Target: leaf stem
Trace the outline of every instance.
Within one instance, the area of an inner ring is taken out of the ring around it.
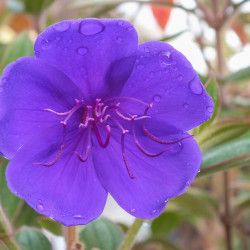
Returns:
[[[120,250],[127,250],[132,249],[132,246],[134,242],[136,236],[144,221],[143,219],[135,219],[134,223],[132,225],[129,229],[126,236],[125,237],[119,249]]]

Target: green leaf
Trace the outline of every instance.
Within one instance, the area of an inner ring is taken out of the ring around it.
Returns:
[[[197,178],[211,175],[218,172],[226,171],[230,169],[238,167],[242,167],[249,164],[250,162],[250,153],[242,155],[241,155],[232,159],[225,161],[222,162],[211,166],[203,169],[200,172],[197,176]]]
[[[63,229],[62,224],[58,222],[48,218],[44,217],[39,219],[39,223],[40,223],[42,227],[51,232],[54,234],[59,236],[63,234]]]
[[[100,217],[87,225],[80,231],[79,236],[79,240],[84,243],[85,247],[85,250],[90,250],[93,248],[98,248],[102,250],[117,250],[122,240],[123,236],[123,234],[119,227],[114,224],[108,220],[104,218]]]
[[[219,145],[232,140],[243,135],[245,133],[249,131],[250,127],[250,120],[238,118],[223,118],[213,123],[213,125],[204,130],[199,134],[195,137],[203,152],[204,151],[205,151],[212,147]]]
[[[236,82],[249,79],[250,77],[250,66],[248,67],[247,67],[237,72],[232,74],[225,79],[224,82],[227,83]]]
[[[23,32],[13,43],[8,46],[7,47],[0,63],[0,72],[10,63],[17,60],[19,57],[28,56],[32,56],[33,54],[33,43],[30,39],[27,32]]]
[[[215,79],[212,78],[210,82],[207,84],[206,89],[206,90],[211,97],[212,97],[214,105],[214,109],[212,117],[198,127],[192,130],[192,134],[197,135],[198,135],[204,130],[212,124],[218,117],[220,113],[221,107],[221,101],[220,103],[221,96],[219,87]]]
[[[163,213],[158,217],[152,221],[151,228],[152,232],[154,236],[165,235],[166,235],[172,231],[173,230],[177,228],[180,222],[180,216],[174,211],[167,211]]]
[[[41,12],[52,4],[54,0],[22,0],[22,1],[25,6],[25,8],[26,12],[34,14],[40,14]]]
[[[226,144],[221,145],[213,148],[208,151],[203,153],[203,159],[202,163],[201,168],[205,168],[234,158],[245,154],[250,153],[250,135],[237,139],[232,141]]]
[[[20,245],[22,250],[52,250],[52,247],[49,241],[45,235],[40,232],[40,231],[29,228],[23,227],[16,235],[16,239],[19,244]]]
[[[191,223],[195,223],[195,219],[197,219],[201,217],[204,218],[204,217],[208,218],[212,217],[214,212],[218,207],[218,203],[216,199],[209,193],[204,190],[198,189],[200,188],[189,187],[185,193],[170,200],[168,205],[168,209],[174,209],[174,211],[178,211],[178,212],[182,217],[184,219],[190,222]]]
[[[21,199],[14,195],[9,189],[7,185],[7,183],[5,175],[6,167],[9,161],[7,160],[5,160],[3,165],[1,166],[0,171],[0,200],[3,208],[6,212],[9,219],[13,218],[13,217],[16,212],[18,205],[21,200]]]
[[[244,195],[243,197],[239,197],[234,203],[234,206],[237,207],[237,208],[242,210],[243,209],[249,209],[250,207],[250,195],[246,194],[248,195]]]

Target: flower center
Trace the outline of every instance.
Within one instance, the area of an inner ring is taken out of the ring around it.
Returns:
[[[142,130],[145,136],[151,140],[160,144],[170,145],[177,143],[181,144],[181,141],[192,136],[193,135],[189,135],[180,139],[169,141],[160,139],[151,133],[149,131],[146,127],[145,120],[151,118],[148,114],[149,109],[153,107],[153,103],[149,104],[137,99],[129,97],[115,97],[103,101],[100,99],[96,99],[95,105],[87,105],[75,98],[76,105],[70,110],[65,112],[58,112],[51,109],[44,109],[58,116],[66,117],[60,122],[63,127],[63,139],[59,150],[53,160],[47,163],[33,163],[33,165],[40,165],[48,167],[53,165],[58,161],[66,146],[66,128],[70,119],[76,119],[72,117],[78,110],[83,110],[80,123],[79,121],[79,129],[83,129],[85,134],[87,132],[87,144],[85,154],[81,156],[76,150],[74,153],[82,163],[83,162],[87,161],[91,148],[91,140],[92,130],[95,135],[99,145],[103,148],[106,148],[109,144],[111,136],[111,124],[121,131],[121,154],[128,173],[131,179],[135,179],[135,175],[132,172],[129,166],[125,150],[125,135],[130,132],[128,129],[124,128],[124,124],[128,124],[136,146],[143,154],[149,157],[156,157],[171,149],[169,146],[160,152],[154,153],[148,151],[138,141],[135,128],[137,121],[142,120]],[[133,115],[121,109],[119,100],[131,101],[143,105],[145,109],[143,115]],[[103,142],[100,130],[104,125],[106,129],[106,138]]]

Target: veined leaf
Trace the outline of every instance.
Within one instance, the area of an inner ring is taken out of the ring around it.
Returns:
[[[236,82],[248,79],[250,78],[250,66],[248,67],[247,67],[243,69],[228,76],[224,81],[226,83]]]

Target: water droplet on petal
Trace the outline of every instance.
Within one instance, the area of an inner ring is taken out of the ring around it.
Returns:
[[[149,48],[148,47],[144,47],[144,52],[148,52],[146,53],[150,52]]]
[[[201,95],[203,91],[202,85],[201,84],[199,80],[195,77],[195,78],[190,81],[189,83],[189,87],[192,92],[193,93],[197,95]]]
[[[209,106],[205,109],[210,113],[212,113],[214,109],[214,107],[213,106]]]
[[[119,26],[123,26],[124,25],[124,21],[123,20],[119,20],[118,23]]]
[[[76,219],[82,219],[83,218],[82,215],[81,215],[77,214],[79,215],[74,215],[73,218]]]
[[[38,58],[40,54],[39,51],[34,51],[35,58],[36,56]]]
[[[61,39],[60,35],[59,37],[58,35],[55,40],[58,41],[62,40]]]
[[[156,94],[153,98],[154,101],[156,102],[160,102],[161,98],[161,96],[157,95]]]
[[[44,210],[44,206],[42,204],[38,204],[36,207],[39,212],[40,210],[40,212]]]
[[[182,81],[183,79],[183,75],[179,75],[177,79],[179,80],[177,81]]]
[[[122,39],[119,35],[117,38],[116,36],[116,41],[119,43],[123,42],[122,41]]]
[[[172,147],[171,150],[172,153],[177,153],[181,151],[183,147],[183,143],[181,142],[177,142],[179,143],[176,143],[170,146]]]
[[[53,28],[55,31],[62,32],[67,31],[70,27],[71,24],[70,21],[61,21],[63,22],[58,23],[54,25],[53,24]]]
[[[94,35],[102,32],[105,28],[105,26],[99,20],[95,19],[86,19],[82,21],[80,25],[80,33],[84,35]]]
[[[42,200],[40,199],[38,199],[38,203],[42,203]]]
[[[51,48],[52,45],[50,40],[46,39],[42,41],[41,44],[43,50],[47,50]]]
[[[131,213],[133,213],[137,210],[133,208],[133,209],[130,210]]]
[[[168,52],[161,52],[159,56],[160,62],[163,66],[168,66],[172,64],[172,56],[170,51],[166,51]]]
[[[153,210],[152,212],[153,214],[156,213],[157,210]]]
[[[130,31],[134,30],[133,26],[132,25],[128,27],[127,28],[127,29],[125,30]]]
[[[168,203],[169,199],[166,199],[164,202],[164,203]]]
[[[143,64],[138,64],[136,67],[136,69],[141,70],[145,67]]]
[[[82,56],[86,55],[88,51],[89,50],[85,47],[81,47],[77,49],[77,53]]]
[[[149,74],[150,77],[154,77],[155,74],[152,70]]]
[[[188,109],[189,108],[189,104],[188,103],[184,103],[183,106],[184,109]]]
[[[190,186],[191,182],[189,181],[187,181],[186,184],[186,186]]]

